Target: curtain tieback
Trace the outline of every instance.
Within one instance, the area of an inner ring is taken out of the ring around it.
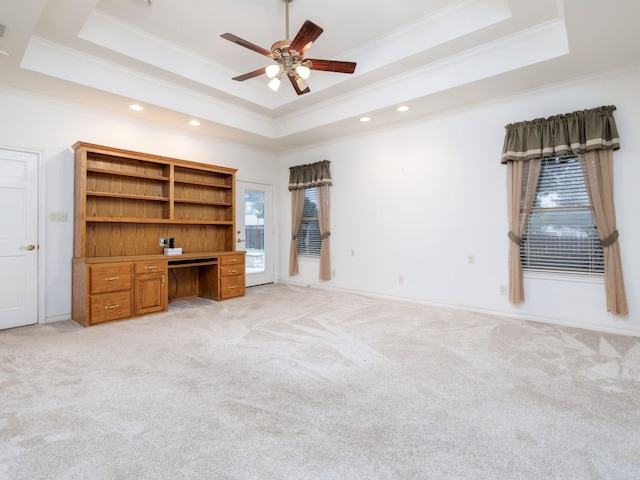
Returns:
[[[515,243],[515,244],[520,245],[522,244],[522,238],[516,235],[511,231],[509,231],[508,234],[509,239]]]
[[[326,232],[321,235],[320,239],[323,240],[327,238],[331,235],[331,232]]]
[[[614,244],[618,239],[619,233],[618,235],[618,230],[615,230],[610,236],[603,240],[601,240],[601,243],[603,247],[608,247]]]
[[[296,241],[297,237],[297,236],[296,234],[292,234],[292,240],[295,241]]]

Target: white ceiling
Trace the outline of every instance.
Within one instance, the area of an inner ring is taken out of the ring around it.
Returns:
[[[277,93],[268,89],[265,75],[240,83],[230,78],[266,66],[270,59],[219,37],[227,31],[266,49],[286,35],[284,0],[152,0],[150,7],[140,0],[0,0],[0,24],[6,26],[0,47],[10,52],[9,56],[0,55],[0,85],[70,101],[279,152],[442,111],[618,67],[640,62],[640,2],[633,0],[407,0],[402,2],[366,0],[293,0],[289,5],[291,38],[307,18],[325,30],[307,53],[307,57],[358,62],[354,75],[313,71],[308,81],[312,93],[298,96],[286,81]],[[134,101],[144,106],[143,112],[131,112],[127,106]],[[403,103],[412,106],[408,113],[399,113],[394,109]],[[357,120],[365,114],[373,119],[365,125]],[[201,121],[199,128],[187,125],[192,118]]]

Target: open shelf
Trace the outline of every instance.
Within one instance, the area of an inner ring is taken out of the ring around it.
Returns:
[[[74,258],[89,258],[97,253],[95,245],[112,242],[123,246],[117,250],[138,254],[156,254],[162,251],[158,237],[174,237],[180,246],[192,241],[186,236],[205,237],[213,241],[202,247],[204,251],[235,251],[235,220],[234,215],[235,169],[116,149],[79,142],[74,147],[76,154],[76,186],[75,207],[77,223],[74,232]],[[143,234],[132,234],[135,225],[146,226]],[[215,229],[215,236],[206,229]],[[104,225],[99,228],[88,227]]]
[[[162,175],[146,174],[141,172],[137,172],[121,171],[99,168],[87,167],[87,172],[90,173],[108,175],[120,176],[136,178],[142,178],[152,180],[169,182],[169,177]]]
[[[139,195],[114,193],[98,192],[87,191],[87,196],[103,197],[112,198],[124,198],[136,200],[151,201],[168,202],[170,201],[169,197],[159,197]]]
[[[233,220],[204,220],[174,219],[152,218],[142,218],[108,217],[89,217],[85,219],[87,223],[117,223],[160,224],[174,224],[178,225],[182,224],[187,225],[233,225]]]

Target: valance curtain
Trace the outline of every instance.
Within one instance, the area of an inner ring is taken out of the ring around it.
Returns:
[[[318,220],[321,237],[320,267],[319,274],[320,280],[330,280],[331,276],[330,255],[330,201],[329,188],[332,184],[330,172],[330,163],[327,159],[311,164],[290,167],[289,189],[292,194],[292,238],[290,248],[289,275],[299,274],[297,248],[297,237],[303,213],[305,196],[304,190],[308,188],[316,188],[318,203]]]
[[[615,106],[604,106],[593,109],[577,111],[572,113],[510,124],[505,127],[506,133],[502,155],[502,163],[505,164],[509,161],[524,161],[539,158],[571,154],[581,154],[588,151],[601,150],[616,150],[620,148],[618,134],[613,113]]]
[[[330,161],[324,160],[316,163],[290,167],[290,178],[288,187],[290,191],[315,187],[326,185],[331,186],[332,182],[330,172]]]
[[[507,125],[501,161],[507,165],[507,184],[509,227],[509,301],[515,304],[524,302],[524,294],[520,254],[520,245],[537,186],[540,159],[545,157],[574,154],[580,158],[592,205],[594,216],[604,250],[605,260],[605,287],[607,299],[607,309],[614,314],[627,314],[628,310],[623,279],[613,197],[613,151],[621,148],[613,112],[616,106],[603,106],[597,108]],[[531,161],[535,162],[530,165],[520,165]]]

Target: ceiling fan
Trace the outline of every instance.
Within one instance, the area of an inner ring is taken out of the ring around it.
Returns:
[[[265,74],[270,78],[269,87],[277,91],[280,85],[282,75],[288,77],[295,91],[300,95],[311,92],[305,80],[310,76],[310,70],[315,70],[351,74],[355,71],[356,63],[351,62],[303,58],[306,52],[313,43],[322,34],[323,29],[310,21],[306,20],[296,35],[293,40],[289,40],[289,4],[294,0],[282,0],[286,5],[286,40],[281,40],[274,43],[269,51],[230,33],[221,34],[221,37],[265,56],[272,58],[276,63],[269,66],[232,78],[237,81],[244,81]]]

